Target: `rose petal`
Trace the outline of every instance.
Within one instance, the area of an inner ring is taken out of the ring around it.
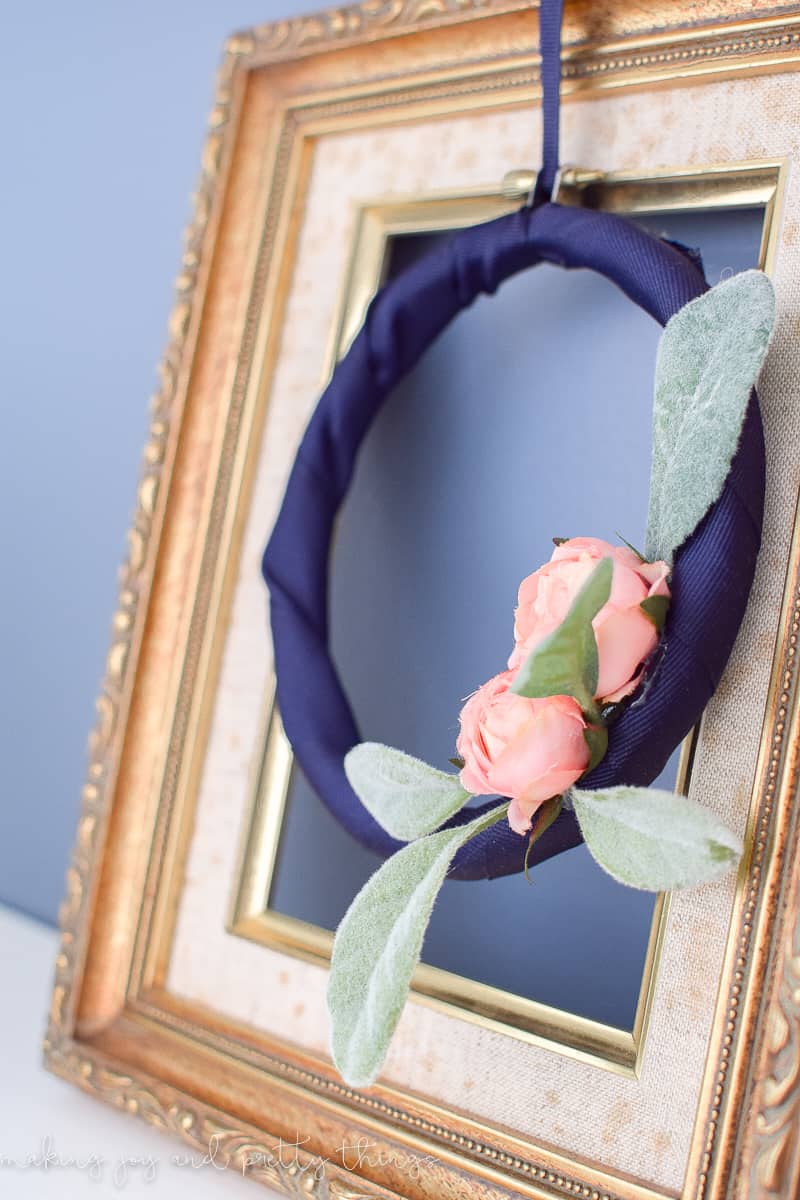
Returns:
[[[565,559],[574,559],[584,555],[590,556],[596,559],[613,555],[616,548],[602,539],[587,537],[573,537],[556,546],[551,556],[551,562],[561,561]]]
[[[658,634],[652,622],[638,608],[612,614],[595,630],[599,662],[599,675],[596,696],[606,697],[626,687],[633,678],[642,662],[651,654],[658,642]]]
[[[642,563],[640,573],[649,586],[648,595],[670,595],[670,590],[667,580],[671,569],[666,562]]]
[[[535,813],[549,800],[564,793],[578,780],[586,767],[581,770],[566,770],[552,769],[518,798],[512,799],[508,813],[508,819],[512,829],[519,834],[525,834],[530,830]]]
[[[602,697],[604,703],[610,704],[617,703],[633,693],[639,685],[644,674],[644,669],[642,669],[626,684],[621,687],[616,691]]]
[[[517,798],[525,794],[541,803],[558,792],[548,791],[550,777],[556,772],[574,782],[588,765],[590,753],[583,734],[585,723],[580,708],[573,699],[566,697],[553,697],[527,703],[531,706],[532,718],[523,725],[492,764],[486,776],[498,793]]]
[[[602,621],[604,614],[608,615],[612,611],[625,609],[637,606],[647,596],[648,590],[646,583],[637,572],[615,561],[612,582],[612,586],[608,603],[599,613],[595,621]]]
[[[484,776],[480,775],[472,766],[465,765],[461,770],[459,774],[461,785],[466,791],[473,795],[482,795],[493,794],[490,789],[487,781]]]
[[[509,824],[513,831],[520,835],[525,835],[530,829],[532,821],[532,814],[527,811],[518,799],[512,799],[508,811],[508,818]]]

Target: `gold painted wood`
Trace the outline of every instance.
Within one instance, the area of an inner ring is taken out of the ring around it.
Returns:
[[[327,129],[533,101],[537,94],[536,26],[528,5],[512,0],[367,0],[361,5],[265,26],[229,39],[223,59],[156,397],[96,722],[73,857],[69,867],[45,1051],[51,1071],[206,1152],[211,1135],[226,1143],[233,1166],[288,1194],[317,1196],[496,1197],[507,1194],[641,1200],[661,1194],[609,1171],[383,1087],[355,1094],[333,1076],[330,1066],[170,997],[162,988],[181,859],[190,834],[197,760],[187,749],[202,744],[220,644],[206,632],[223,627],[230,586],[215,557],[222,543],[234,558],[242,524],[237,497],[247,495],[260,417],[249,370],[257,358],[268,377],[274,357],[309,165],[308,139]],[[752,853],[740,881],[685,1197],[793,1197],[800,1189],[800,966],[800,832],[796,802],[798,729],[797,638],[800,627],[800,544],[796,538],[787,567],[787,590],[752,808]],[[567,2],[564,96],[793,68],[800,64],[800,12],[792,5],[741,5],[728,0],[685,3]],[[309,1134],[294,1171],[270,1160],[276,1137]],[[342,1149],[363,1135],[385,1154],[377,1165],[354,1160]],[[257,320],[263,305],[274,314],[266,334]],[[408,1154],[417,1156],[419,1172],[408,1175]]]

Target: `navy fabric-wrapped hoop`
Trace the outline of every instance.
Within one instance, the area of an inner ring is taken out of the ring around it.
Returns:
[[[507,277],[541,262],[593,270],[607,277],[661,324],[708,287],[701,270],[691,255],[610,214],[546,203],[461,232],[385,286],[373,300],[361,331],[337,368],[312,417],[292,469],[283,504],[262,562],[270,592],[278,703],[286,732],[304,772],[331,812],[358,841],[385,857],[400,846],[373,820],[350,787],[343,769],[344,755],[361,737],[328,649],[328,565],[334,519],[350,482],[359,446],[384,399],[453,317],[482,293],[492,293]],[[672,576],[672,600],[659,659],[649,673],[645,696],[629,706],[610,730],[608,754],[580,786],[647,785],[658,776],[675,747],[696,723],[720,680],[745,611],[760,543],[765,469],[763,434],[757,399],[753,391],[738,451],[721,497],[677,555]],[[450,877],[465,879],[490,878],[522,871],[527,841],[501,822],[467,843],[457,854]],[[581,842],[574,815],[566,810],[533,848],[532,865]],[[448,822],[454,826],[474,817],[481,809],[469,808]]]

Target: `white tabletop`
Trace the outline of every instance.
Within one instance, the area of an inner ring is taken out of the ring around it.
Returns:
[[[234,1173],[207,1165],[194,1168],[175,1164],[172,1157],[186,1154],[183,1144],[89,1096],[46,1072],[41,1064],[41,1048],[58,936],[52,929],[0,906],[0,1047],[3,1071],[0,1093],[0,1194],[4,1200],[33,1197],[39,1200],[116,1196],[203,1200],[276,1195],[268,1190],[255,1191],[254,1185]]]

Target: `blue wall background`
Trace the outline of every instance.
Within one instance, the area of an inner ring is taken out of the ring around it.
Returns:
[[[51,923],[55,921],[84,778],[87,736],[109,639],[118,565],[123,558],[145,434],[148,396],[154,386],[179,257],[222,41],[233,29],[319,7],[319,0],[172,0],[167,6],[146,0],[132,7],[80,0],[70,6],[30,6],[5,13],[6,47],[0,89],[5,114],[0,212],[0,333],[3,503],[0,507],[0,552],[4,568],[0,618],[0,741],[3,789],[0,810],[0,900]],[[724,249],[711,274],[735,266]]]
[[[3,502],[0,506],[0,552],[3,570],[0,630],[0,743],[2,750],[2,796],[0,824],[0,899],[52,923],[56,917],[84,774],[86,739],[105,653],[146,427],[147,401],[163,344],[180,250],[222,41],[233,30],[320,6],[304,0],[142,0],[134,6],[79,0],[71,5],[32,5],[4,9],[4,54],[0,82],[3,122],[0,200],[0,334]]]

